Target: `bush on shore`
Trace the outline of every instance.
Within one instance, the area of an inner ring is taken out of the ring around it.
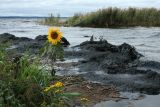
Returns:
[[[112,27],[122,27],[139,26],[147,26],[145,27],[152,26],[160,26],[160,10],[155,8],[131,8],[131,7],[127,9],[114,8],[110,7],[111,8],[101,9],[95,12],[91,12],[86,14],[76,14],[72,17],[67,20],[65,24],[65,25],[70,26],[90,27],[107,27],[105,28]]]
[[[54,17],[51,13],[50,17],[46,18],[38,23],[40,23],[40,24],[56,26],[71,26],[90,27],[102,27],[106,28],[117,27],[126,27],[141,26],[148,27],[152,26],[159,27],[160,25],[160,10],[155,8],[132,8],[132,7],[125,9],[109,7],[110,8],[100,9],[95,12],[90,12],[86,14],[77,13],[72,17],[69,18],[64,21],[61,20],[60,15],[57,15],[57,17]]]
[[[68,107],[68,105],[72,105],[72,97],[75,97],[81,95],[78,93],[69,93],[63,92],[64,88],[64,87],[63,83],[56,81],[62,81],[58,79],[57,80],[56,76],[52,76],[44,69],[40,69],[39,65],[40,65],[38,56],[35,57],[37,58],[32,59],[27,55],[13,57],[8,54],[6,50],[6,47],[0,44],[0,107]]]
[[[53,26],[51,25],[56,26],[61,26],[62,24],[60,19],[60,15],[58,14],[56,17],[51,14],[50,16],[38,22],[39,23],[44,25],[48,25]]]

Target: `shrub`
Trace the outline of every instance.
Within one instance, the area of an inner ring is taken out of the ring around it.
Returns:
[[[74,26],[89,27],[120,27],[137,26],[160,26],[160,10],[155,8],[132,8],[124,9],[116,8],[108,7],[110,8],[102,9],[101,9],[95,12],[91,12],[86,14],[76,14],[72,17],[70,18],[66,21],[66,25]]]

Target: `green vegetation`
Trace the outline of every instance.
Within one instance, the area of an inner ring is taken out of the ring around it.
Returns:
[[[51,76],[46,70],[38,68],[40,64],[40,60],[37,55],[36,58],[31,58],[27,55],[19,56],[14,57],[7,54],[5,46],[0,45],[0,87],[0,107],[69,107],[69,105],[72,105],[72,99],[75,97],[81,95],[78,93],[68,93],[63,91],[64,87],[63,83],[59,82],[59,79],[55,76]],[[51,84],[51,83],[56,83],[52,85]]]
[[[61,26],[62,24],[61,20],[60,19],[60,15],[58,14],[55,18],[51,13],[49,17],[48,17],[43,20],[42,20],[39,22],[38,23],[46,25],[48,25],[53,26],[51,25],[57,26]]]
[[[155,8],[131,8],[125,9],[115,8],[109,7],[111,8],[101,9],[95,12],[91,12],[86,14],[76,14],[63,23],[63,26],[72,26],[89,27],[107,27],[105,28],[112,27],[124,27],[141,26],[147,26],[145,27],[154,26],[160,26],[160,10]],[[51,20],[49,23],[53,23]]]
[[[120,27],[137,26],[160,26],[160,10],[153,8],[140,8],[142,9],[136,8],[121,9],[119,8],[110,8],[112,7],[105,9],[101,9],[95,12],[92,12],[87,14],[81,15],[82,14],[77,14],[75,15],[66,22],[68,26],[69,25],[75,26],[88,27]]]
[[[12,59],[7,53],[4,46],[0,46],[0,67],[1,71],[0,72],[0,84],[2,87],[0,88],[1,92],[0,97],[0,105],[3,107],[26,107],[28,106],[33,107],[40,106],[43,101],[44,101],[45,97],[42,93],[42,89],[47,85],[49,85],[49,81],[51,80],[51,77],[38,69],[38,65],[37,61],[33,61],[32,64],[27,55],[25,55],[21,57],[16,57]]]

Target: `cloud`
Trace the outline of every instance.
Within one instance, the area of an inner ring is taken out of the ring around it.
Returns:
[[[158,0],[0,0],[0,16],[17,16],[15,15],[24,16],[46,16],[50,13],[56,14],[60,12],[61,16],[71,16],[75,13],[79,12],[83,12],[82,13],[96,10],[100,8],[111,7],[118,7],[122,8],[133,7],[154,7],[159,8],[160,6],[160,1]]]

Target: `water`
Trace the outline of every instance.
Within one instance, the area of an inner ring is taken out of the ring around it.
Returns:
[[[160,95],[153,95],[155,96],[151,95],[147,95],[146,98],[139,100],[126,100],[118,102],[111,101],[107,101],[96,104],[94,107],[160,107],[160,100],[159,102],[160,98]]]
[[[94,35],[94,37],[98,39],[101,35],[102,36],[109,41],[108,42],[112,43],[116,45],[117,45],[121,44],[125,42],[130,44],[136,47],[137,50],[145,56],[144,60],[150,60],[159,61],[160,63],[160,56],[159,58],[160,52],[160,28],[158,27],[151,27],[147,28],[141,27],[136,27],[119,29],[99,28],[89,28],[69,27],[60,27],[61,31],[63,32],[63,36],[67,38],[70,42],[72,47],[73,46],[76,45],[86,40],[88,40],[91,38],[87,37],[83,37],[85,36],[89,36]],[[15,35],[19,37],[25,37],[34,38],[39,35],[47,34],[47,33],[49,26],[40,25],[35,22],[36,21],[40,19],[32,18],[0,18],[0,33],[3,33],[7,32]]]
[[[134,46],[137,50],[137,51],[141,53],[145,56],[142,60],[151,60],[160,62],[160,34],[160,27],[151,27],[147,28],[141,27],[136,27],[119,29],[99,28],[90,28],[70,27],[60,27],[61,31],[63,32],[63,36],[67,38],[71,44],[71,46],[74,46],[79,44],[82,42],[90,39],[90,37],[83,37],[86,36],[90,36],[94,35],[94,37],[98,40],[99,37],[102,36],[109,42],[113,44],[117,45],[121,44],[125,42],[130,44]],[[40,19],[32,18],[0,18],[0,34],[3,33],[10,33],[15,35],[19,37],[25,37],[34,38],[39,35],[42,35],[47,34],[48,28],[51,26],[46,26],[37,24],[36,21]],[[126,101],[116,102],[112,101],[104,102],[101,103],[96,105],[95,107],[129,107],[129,105],[136,107],[159,107],[160,103],[159,104],[160,95],[156,96],[148,96],[143,100],[136,101],[131,103]],[[127,75],[123,78],[127,78],[131,75]],[[99,72],[100,74],[103,72]],[[75,71],[75,69],[72,70]]]
[[[145,56],[144,60],[150,60],[159,61],[160,63],[160,56],[159,58],[160,52],[160,28],[158,27],[148,27],[150,28],[138,27],[129,28],[119,29],[99,28],[88,28],[70,27],[60,27],[61,31],[63,32],[63,36],[68,38],[67,39],[71,42],[71,46],[77,45],[78,44],[86,40],[87,40],[91,39],[83,36],[89,36],[94,35],[94,37],[98,39],[101,35],[102,36],[109,41],[109,42],[114,44],[117,45],[121,44],[125,42],[130,44],[136,47],[137,50]],[[40,19],[32,18],[0,18],[0,33],[4,33],[7,32],[15,35],[19,37],[25,37],[34,38],[39,35],[47,34],[47,33],[49,26],[40,25],[35,22],[36,21]]]

